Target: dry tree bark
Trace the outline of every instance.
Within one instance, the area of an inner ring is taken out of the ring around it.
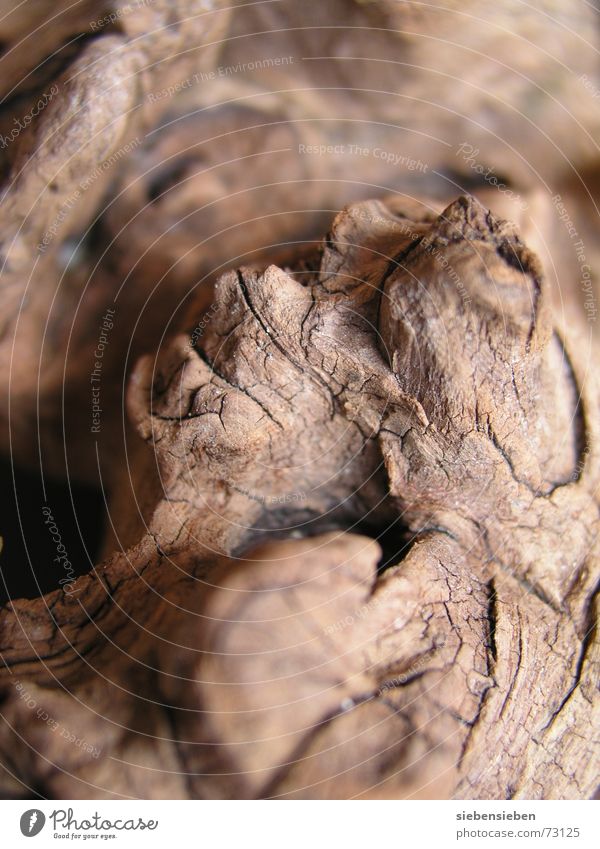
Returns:
[[[198,288],[210,304],[211,284],[227,266],[285,260],[286,242],[319,238],[335,211],[350,202],[391,192],[433,196],[445,205],[457,195],[457,184],[472,190],[473,169],[455,151],[466,136],[479,152],[478,159],[522,194],[569,179],[580,191],[580,167],[594,168],[600,118],[579,75],[595,73],[597,12],[587,3],[567,12],[561,0],[538,0],[526,8],[516,0],[491,5],[483,0],[446,0],[435,5],[345,0],[314,4],[308,24],[302,5],[290,0],[262,5],[185,0],[127,4],[113,1],[100,4],[29,2],[5,13],[0,24],[3,107],[0,111],[0,132],[6,132],[55,83],[59,94],[2,155],[2,290],[7,303],[0,340],[0,364],[11,373],[11,390],[1,385],[0,445],[23,465],[33,462],[31,447],[40,437],[46,472],[99,482],[95,446],[86,431],[90,333],[118,294],[119,335],[114,334],[104,363],[105,407],[100,455],[103,482],[112,478],[114,445],[122,449],[121,394],[132,364],[164,331],[164,321]],[[422,161],[427,171],[403,171],[372,155],[298,156],[299,145],[380,149]],[[163,93],[193,78],[200,80],[171,98]],[[9,393],[13,420],[20,424],[10,434],[7,412]],[[51,229],[50,243],[41,253],[37,245]],[[264,66],[268,59],[290,60],[288,64]],[[217,73],[242,66],[243,73]]]
[[[139,497],[118,535],[130,544],[63,593],[12,603],[0,613],[4,725],[0,734],[3,793],[17,795],[26,787],[53,797],[331,797],[588,798],[597,790],[598,754],[590,729],[598,725],[599,644],[596,623],[598,571],[598,385],[580,360],[573,333],[555,326],[542,267],[512,227],[470,199],[460,198],[438,215],[430,204],[393,199],[355,204],[339,215],[319,250],[303,251],[285,267],[245,268],[222,275],[209,313],[192,309],[181,334],[136,366],[128,392],[129,413],[146,446],[135,457],[133,492]]]
[[[57,90],[43,110],[1,153],[1,358],[0,445],[22,467],[43,459],[44,473],[109,483],[110,517],[101,564],[61,591],[0,608],[0,796],[187,798],[330,797],[589,798],[598,788],[599,641],[597,632],[599,427],[596,345],[584,308],[579,259],[552,197],[558,193],[584,242],[597,302],[598,113],[580,76],[596,73],[597,13],[590,3],[567,9],[561,0],[415,3],[342,0],[313,4],[310,21],[296,0],[267,4],[155,0],[150,3],[0,3],[0,133],[4,138],[45,92]],[[101,315],[117,299],[117,328],[104,358],[102,434],[89,434],[89,373]],[[526,215],[481,179],[457,149],[464,139],[528,207]],[[416,170],[391,169],[374,147],[422,163]],[[456,197],[462,185],[486,203]],[[124,386],[131,425],[122,423]]]
[[[108,3],[91,9],[89,4],[71,4],[68,10],[52,8],[52,27],[40,24],[51,11],[31,3],[16,33],[9,28],[15,14],[5,20],[6,36],[16,41],[1,59],[11,87],[5,115],[21,118],[44,92],[47,104],[35,121],[26,125],[5,151],[3,173],[0,252],[1,286],[5,306],[0,336],[0,367],[11,379],[1,384],[0,445],[21,463],[35,463],[31,448],[40,436],[48,472],[65,475],[63,436],[69,431],[72,477],[93,467],[93,449],[89,440],[73,437],[84,430],[81,415],[65,422],[62,407],[81,409],[81,398],[89,394],[90,358],[81,356],[90,346],[90,326],[97,327],[122,285],[108,262],[100,265],[100,256],[88,255],[83,236],[102,208],[108,218],[112,214],[106,195],[115,167],[142,144],[148,129],[156,124],[167,104],[147,98],[156,87],[172,85],[193,71],[200,73],[213,67],[230,16],[225,0],[215,0],[208,15],[204,0],[155,0],[150,4],[137,4],[133,12],[125,3]],[[57,54],[59,45],[72,32],[84,37],[76,55],[57,75],[52,64],[49,80],[31,94],[23,62],[43,76],[44,64],[36,69],[39,47]],[[122,311],[125,337],[134,323],[149,284],[125,299]],[[18,49],[20,42],[37,44],[33,53]],[[110,20],[97,37],[91,37],[102,20]],[[20,427],[9,429],[8,408]],[[108,361],[105,371],[119,374],[116,366]]]

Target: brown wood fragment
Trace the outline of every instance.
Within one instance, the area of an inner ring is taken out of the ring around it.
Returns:
[[[64,592],[11,604],[0,613],[4,728],[0,729],[1,791],[12,795],[27,787],[57,797],[328,797],[589,798],[597,790],[598,750],[588,729],[598,726],[600,646],[596,630],[598,570],[598,390],[596,378],[583,370],[571,334],[554,327],[547,284],[540,263],[513,228],[473,201],[460,197],[437,216],[426,204],[373,201],[354,205],[339,215],[319,250],[286,267],[245,268],[222,275],[210,311],[192,307],[183,332],[137,365],[129,389],[129,414],[143,440],[135,459],[132,502],[123,480],[119,538],[130,545]]]

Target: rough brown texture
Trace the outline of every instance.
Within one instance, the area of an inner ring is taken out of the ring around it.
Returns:
[[[0,111],[0,132],[7,132],[54,83],[59,94],[2,155],[2,290],[6,305],[0,335],[0,365],[11,374],[11,386],[0,386],[0,443],[21,465],[35,462],[31,446],[40,438],[46,472],[98,482],[98,461],[87,427],[91,332],[108,305],[118,300],[118,328],[104,361],[105,407],[100,455],[103,482],[112,479],[114,444],[121,444],[121,393],[136,356],[155,350],[149,341],[165,332],[164,321],[198,288],[210,302],[210,285],[224,268],[250,262],[279,261],[292,241],[317,238],[344,203],[397,191],[413,196],[434,194],[444,205],[457,195],[457,184],[475,192],[486,187],[456,151],[462,141],[471,142],[480,168],[489,168],[522,196],[542,185],[548,194],[558,180],[581,192],[580,166],[594,167],[599,123],[596,101],[579,79],[584,73],[593,79],[596,68],[596,12],[589,3],[567,11],[562,0],[539,0],[525,7],[517,0],[492,5],[482,0],[445,0],[431,8],[424,3],[340,0],[312,4],[310,22],[296,0],[263,4],[189,0],[91,4],[26,0],[15,9],[2,8],[0,82],[5,100]],[[426,165],[426,172],[391,164],[373,154],[376,148]],[[300,145],[345,146],[345,154],[298,155]],[[164,91],[203,74],[171,98]],[[37,250],[40,241],[52,227],[56,230],[44,252]],[[585,198],[569,207],[574,218],[582,211]],[[10,435],[7,410],[9,394],[14,426]],[[264,67],[273,58],[290,64]],[[491,208],[503,200],[496,191]]]
[[[599,389],[594,321],[598,296],[598,14],[594,3],[565,4],[563,0],[439,0],[434,4],[388,0],[331,0],[308,3],[196,0],[0,2],[0,294],[0,448],[19,474],[32,467],[51,477],[101,484],[108,515],[99,566],[72,582],[59,564],[64,589],[0,608],[0,796],[64,798],[590,798],[600,786],[598,588]],[[117,311],[101,363],[101,428],[90,432],[90,378],[102,314]],[[42,99],[45,106],[12,138],[15,126]],[[30,567],[2,559],[2,572]]]
[[[186,330],[135,367],[128,393],[129,414],[144,442],[133,463],[135,506],[123,506],[118,538],[131,546],[62,593],[11,605],[0,614],[5,725],[0,733],[4,793],[18,794],[23,786],[57,797],[333,797],[588,798],[597,790],[598,752],[589,729],[598,723],[599,642],[596,629],[598,566],[598,389],[594,375],[586,374],[568,332],[553,325],[548,287],[539,262],[509,225],[472,200],[460,198],[439,215],[424,203],[391,200],[356,204],[338,216],[322,245],[286,267],[245,268],[222,275],[209,313],[191,307]]]
[[[24,33],[10,33],[16,42],[1,59],[1,69],[22,87],[29,77],[18,78],[22,66],[13,67],[13,57],[33,65],[40,46],[52,49],[69,33],[85,31],[94,38],[81,37],[75,57],[30,94],[17,98],[4,113],[23,117],[46,94],[46,105],[3,151],[2,205],[0,209],[0,248],[1,286],[4,308],[0,330],[0,368],[11,379],[1,384],[0,440],[20,462],[33,462],[31,446],[40,436],[49,473],[64,473],[63,431],[69,429],[72,475],[90,478],[94,451],[89,439],[81,438],[83,415],[62,417],[62,402],[81,408],[80,399],[89,393],[90,358],[81,356],[90,349],[90,331],[123,287],[123,278],[116,275],[108,259],[101,265],[99,255],[90,255],[84,243],[100,208],[111,217],[106,193],[121,163],[141,150],[147,131],[159,121],[169,102],[147,97],[159,87],[173,85],[190,74],[211,71],[230,17],[225,2],[214,0],[209,14],[203,0],[153,0],[146,5],[108,3],[91,9],[89,4],[73,4],[69,10],[53,9],[58,24],[41,26],[49,10],[30,2],[27,6],[33,19],[21,18]],[[127,290],[120,303],[125,333],[133,327],[148,286],[132,294]],[[119,370],[125,353],[122,345],[108,357],[104,372],[119,392]],[[36,42],[35,52],[18,51],[19,38],[25,38],[28,28],[45,34],[39,39],[30,36],[24,43]],[[11,430],[8,420],[9,394],[13,418],[20,426]],[[110,14],[116,15],[114,24],[99,24]],[[9,134],[12,120],[1,126]],[[113,428],[119,422],[113,408]]]

